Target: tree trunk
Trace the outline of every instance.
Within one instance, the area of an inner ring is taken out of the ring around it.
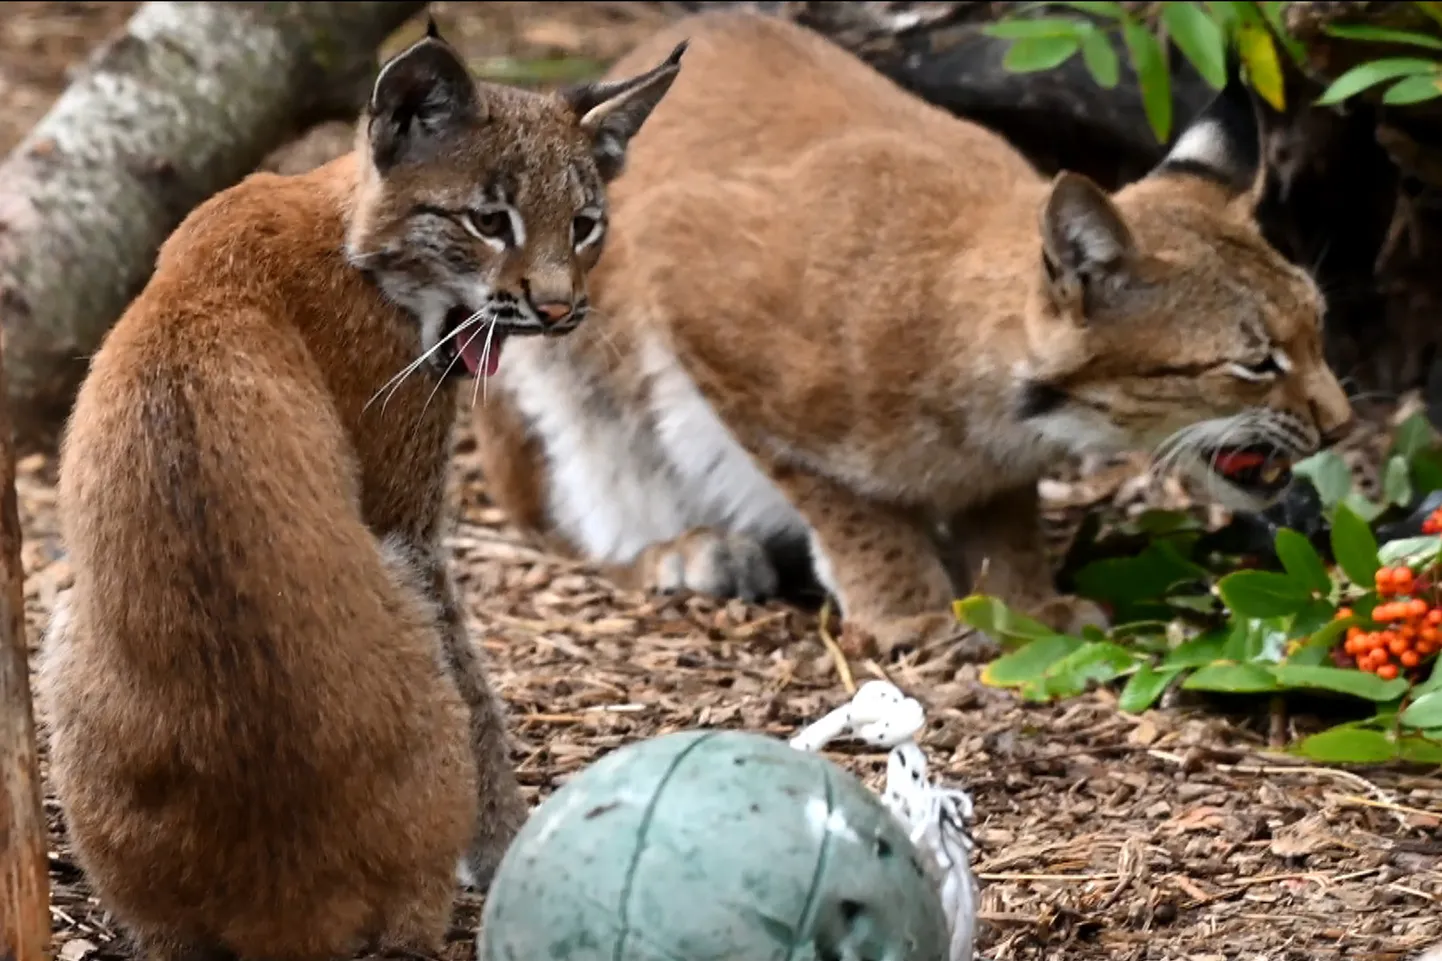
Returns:
[[[23,576],[21,564],[21,534],[15,489],[15,455],[4,392],[4,373],[0,366],[0,959],[7,961],[46,961],[50,927],[48,880],[45,837],[23,609]]]
[[[145,3],[121,34],[105,45],[42,121],[0,166],[0,302],[14,431],[23,448],[53,446],[93,349],[147,280],[160,244],[198,203],[249,174],[269,152],[322,119],[355,118],[367,94],[379,44],[426,4],[422,2],[157,2]]]

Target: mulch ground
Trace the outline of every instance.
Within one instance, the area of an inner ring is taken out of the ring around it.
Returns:
[[[921,741],[940,779],[972,791],[976,803],[977,871],[983,883],[981,953],[993,959],[1412,959],[1442,940],[1442,776],[1389,769],[1340,770],[1311,766],[1265,751],[1269,718],[1180,701],[1138,717],[1120,714],[1111,693],[1100,691],[1056,705],[1029,705],[980,684],[976,664],[859,662],[846,665],[859,681],[884,676],[924,702],[930,723]],[[610,749],[657,734],[694,727],[726,727],[789,736],[848,698],[815,612],[687,598],[662,599],[621,592],[586,567],[546,554],[520,538],[489,502],[464,428],[457,439],[456,526],[448,541],[476,637],[489,657],[494,682],[510,706],[522,784],[536,802]],[[8,149],[47,108],[72,65],[134,6],[120,3],[17,3],[0,18],[0,149]],[[479,59],[556,54],[614,57],[655,21],[623,4],[438,4],[464,49]],[[56,530],[53,461],[34,455],[20,464],[19,498],[25,535],[26,605],[32,647],[70,573]],[[68,854],[59,807],[48,797],[55,950],[64,961],[131,957]],[[1087,504],[1122,510],[1188,504],[1184,489],[1172,482],[1143,486],[1134,461],[1056,477],[1042,487],[1063,534]],[[447,959],[473,958],[478,897],[459,901]],[[842,747],[828,755],[876,788],[884,773],[884,754]],[[329,148],[319,133],[307,149],[322,157]]]

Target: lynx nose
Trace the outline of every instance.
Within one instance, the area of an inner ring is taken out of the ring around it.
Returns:
[[[552,301],[534,305],[536,312],[546,324],[557,324],[565,320],[571,315],[573,308],[569,302]]]

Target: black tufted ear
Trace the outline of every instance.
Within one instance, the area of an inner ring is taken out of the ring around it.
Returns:
[[[1231,68],[1227,85],[1180,135],[1152,175],[1189,175],[1201,177],[1220,184],[1239,196],[1256,190],[1262,175],[1261,124],[1255,96],[1242,80],[1239,68],[1234,64]]]
[[[428,19],[426,36],[385,64],[377,77],[369,105],[368,134],[373,160],[382,174],[400,163],[426,158],[460,126],[480,120],[481,108],[475,85],[464,62],[440,36],[433,20]]]
[[[638,76],[618,81],[573,86],[561,92],[561,96],[577,115],[579,126],[591,139],[596,163],[603,179],[612,180],[622,172],[627,146],[670,88],[680,69],[681,60],[689,41],[681,41],[661,64]]]

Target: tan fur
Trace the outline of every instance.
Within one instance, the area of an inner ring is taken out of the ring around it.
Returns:
[[[566,342],[517,346],[479,418],[488,475],[505,477],[497,498],[520,519],[568,541],[577,552],[615,566],[630,584],[757,595],[776,581],[757,548],[809,539],[820,579],[837,597],[848,623],[890,648],[952,633],[948,601],[985,571],[985,588],[1060,625],[1097,617],[1088,606],[1056,597],[1040,541],[1036,480],[1061,457],[1085,451],[1155,446],[1183,427],[1203,423],[1215,444],[1267,438],[1296,458],[1347,428],[1349,401],[1322,360],[1317,287],[1264,242],[1251,215],[1263,177],[1231,127],[1256,130],[1250,102],[1194,129],[1157,173],[1110,196],[1080,176],[1065,173],[1048,184],[1001,138],[922,103],[838,47],[797,26],[755,14],[705,13],[666,29],[614,68],[630,72],[684,36],[691,41],[686,72],[649,122],[612,192],[612,240],[591,281],[599,316]],[[1284,352],[1291,373],[1268,374],[1269,346]],[[1246,412],[1255,423],[1232,431],[1219,419]],[[1066,401],[1039,414],[1028,406],[1051,395]],[[1253,383],[1228,364],[1259,366]],[[1223,496],[1242,494],[1205,471]]]
[[[635,98],[658,99],[676,72],[676,57],[636,82],[545,96],[473,83],[455,53],[430,35],[383,69],[355,153],[301,176],[256,175],[200,206],[162,247],[153,277],[98,350],[73,410],[60,461],[60,511],[76,582],[47,633],[40,682],[54,780],[75,852],[101,900],[152,959],[227,956],[283,961],[348,956],[361,947],[437,952],[444,942],[459,865],[483,886],[527,813],[511,772],[502,713],[467,634],[441,551],[444,485],[456,383],[439,365],[423,366],[371,403],[440,333],[425,330],[452,306],[486,310],[487,327],[524,333],[525,317],[498,315],[490,292],[511,292],[532,315],[549,301],[582,305],[592,252],[573,249],[572,217],[603,204],[602,185],[645,115]],[[467,210],[492,201],[497,185],[526,225],[527,246],[499,250],[416,205]]]

